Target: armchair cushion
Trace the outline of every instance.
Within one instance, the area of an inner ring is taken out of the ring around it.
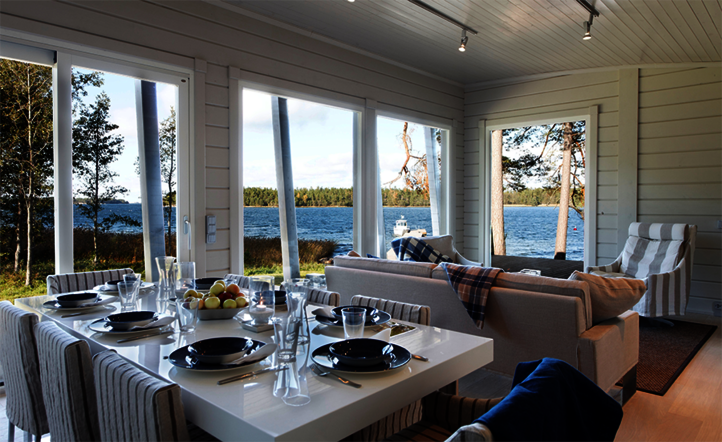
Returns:
[[[643,280],[624,278],[607,278],[600,276],[575,271],[569,278],[571,280],[586,281],[589,285],[589,291],[591,302],[592,324],[597,324],[608,319],[616,317],[633,307],[639,301],[646,291],[646,286]]]
[[[665,273],[673,270],[680,258],[683,242],[678,240],[651,240],[644,238],[634,236],[630,236],[627,240],[625,247],[622,253],[621,273],[637,278],[642,278],[648,275],[653,274]]]

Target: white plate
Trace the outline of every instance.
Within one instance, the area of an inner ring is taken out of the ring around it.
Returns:
[[[117,288],[109,288],[104,284],[102,285],[96,286],[91,290],[104,294],[111,294],[118,293]],[[140,290],[146,290],[155,287],[154,283],[147,282],[143,282],[140,287]]]
[[[89,329],[94,332],[108,334],[130,334],[146,332],[167,326],[171,325],[167,323],[162,323],[157,326],[148,327],[136,330],[113,330],[109,325],[106,327],[107,322],[104,317],[95,321],[88,325]],[[164,316],[158,316],[159,319],[164,318]],[[159,320],[154,321],[159,323]]]
[[[45,302],[42,307],[53,310],[66,312],[86,310],[96,308],[100,306],[106,305],[111,303],[117,301],[117,297],[112,295],[108,295],[101,298],[99,296],[99,301],[93,304],[76,307],[62,307],[54,300]]]

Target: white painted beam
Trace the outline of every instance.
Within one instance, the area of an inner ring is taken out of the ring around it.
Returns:
[[[53,68],[53,135],[54,157],[54,202],[55,270],[55,274],[73,273],[74,266],[73,247],[73,225],[72,154],[72,88],[71,84],[72,70],[72,56],[62,53],[57,53],[56,62]]]

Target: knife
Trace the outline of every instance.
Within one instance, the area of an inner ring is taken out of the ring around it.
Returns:
[[[172,329],[161,331],[159,328],[159,330],[152,333],[142,334],[144,335],[139,335],[128,338],[121,339],[117,340],[117,343],[123,343],[132,341],[142,339],[149,337],[157,336],[172,333],[175,331]]]
[[[282,371],[288,369],[288,366],[282,366],[280,367],[269,367],[259,370],[235,376],[220,380],[216,384],[221,385],[249,378],[262,373],[273,371]]]

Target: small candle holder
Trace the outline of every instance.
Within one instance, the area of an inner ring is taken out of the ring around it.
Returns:
[[[269,290],[267,291],[262,291],[251,293],[249,303],[248,313],[253,320],[251,324],[254,326],[268,325],[270,318],[274,315],[275,309],[275,295],[274,291]]]

